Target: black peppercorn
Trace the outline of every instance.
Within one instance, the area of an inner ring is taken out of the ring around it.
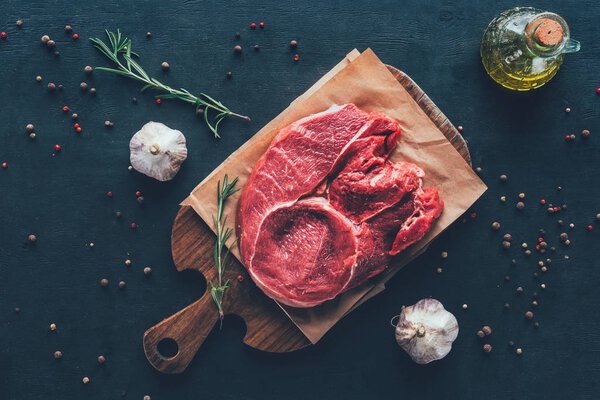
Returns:
[[[121,217],[122,219],[122,212],[118,211],[116,211],[115,214],[116,218],[120,219]]]
[[[253,47],[255,51],[259,51],[260,50],[260,46],[257,44],[256,43]]]
[[[51,49],[52,48],[54,48],[56,44],[54,40],[50,39],[46,42],[46,46]]]
[[[80,84],[80,88],[82,91],[86,91],[88,88],[88,84],[85,82],[81,82]]]
[[[516,292],[519,294],[523,293],[524,289],[520,286],[518,288],[517,286]]]
[[[97,359],[98,363],[103,364],[106,360],[104,356],[103,355],[99,355]]]
[[[152,33],[148,31],[146,34],[146,38],[149,39],[152,37]]]

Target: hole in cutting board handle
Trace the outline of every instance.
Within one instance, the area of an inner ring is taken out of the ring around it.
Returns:
[[[160,357],[167,360],[173,358],[178,355],[179,351],[179,347],[177,342],[171,338],[163,338],[157,343],[156,349]]]

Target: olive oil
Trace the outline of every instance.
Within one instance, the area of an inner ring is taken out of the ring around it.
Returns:
[[[488,26],[483,37],[480,50],[483,65],[492,79],[506,88],[519,91],[526,91],[540,87],[553,78],[562,64],[565,53],[579,51],[580,43],[570,38],[569,28],[564,19],[556,14],[543,11],[528,7],[518,7],[500,13]]]

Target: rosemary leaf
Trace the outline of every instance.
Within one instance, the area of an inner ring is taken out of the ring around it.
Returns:
[[[123,36],[119,29],[116,33],[106,30],[108,44],[99,38],[90,38],[91,43],[109,60],[113,63],[115,68],[96,67],[97,70],[113,73],[139,81],[145,84],[142,88],[142,92],[149,89],[154,89],[165,93],[155,95],[156,99],[174,99],[186,102],[204,110],[204,119],[205,123],[216,139],[221,137],[218,131],[219,124],[227,117],[236,117],[250,121],[250,117],[233,112],[222,103],[202,92],[198,97],[183,89],[175,89],[150,77],[134,58],[139,58],[138,54],[133,52],[131,39]]]

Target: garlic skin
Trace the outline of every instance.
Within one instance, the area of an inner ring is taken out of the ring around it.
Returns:
[[[426,364],[443,358],[450,352],[452,345],[458,334],[459,329],[457,321],[453,314],[445,310],[442,304],[437,300],[428,297],[411,306],[403,307],[395,331],[396,341],[411,357],[417,364]]]
[[[160,181],[167,181],[172,179],[178,172],[182,163],[187,157],[186,137],[180,131],[172,129],[161,123],[151,121],[145,124],[138,132],[134,134],[129,143],[130,153],[130,162],[133,168],[139,172],[156,179]]]

